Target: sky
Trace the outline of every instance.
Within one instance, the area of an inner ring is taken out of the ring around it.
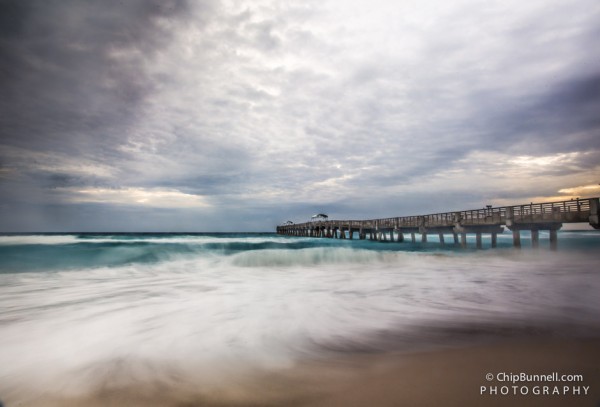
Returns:
[[[136,0],[0,0],[0,232],[139,231],[189,232],[271,231],[283,221],[301,222],[322,211],[334,219],[363,219],[412,215],[600,195],[600,1],[508,0],[489,2],[470,0],[310,0],[296,1]]]

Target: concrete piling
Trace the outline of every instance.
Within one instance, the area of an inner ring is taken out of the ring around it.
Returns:
[[[550,229],[550,250],[555,251],[558,249],[558,242],[557,235],[557,231],[556,229],[552,229],[551,231]]]
[[[516,248],[521,248],[520,230],[516,229],[517,230],[513,230],[513,246]]]
[[[537,230],[531,230],[531,237],[532,247],[535,248],[539,248],[539,231]]]

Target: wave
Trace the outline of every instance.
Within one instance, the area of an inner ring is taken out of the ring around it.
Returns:
[[[80,239],[75,235],[5,235],[0,237],[0,245],[54,245],[71,244],[78,243]]]
[[[80,237],[71,235],[49,236],[3,236],[3,244],[0,244],[0,273],[50,270],[68,270],[88,268],[111,267],[137,263],[146,264],[169,261],[179,258],[212,258],[220,256],[228,256],[243,252],[256,252],[284,250],[295,250],[316,247],[323,244],[313,239],[290,239],[275,237],[253,237],[249,238],[229,237],[178,237],[154,238],[122,237],[112,238]]]
[[[372,250],[337,247],[318,247],[314,248],[303,248],[295,250],[262,250],[258,252],[244,252],[234,255],[232,262],[233,265],[243,267],[253,267],[312,266],[326,264],[364,264],[382,262],[392,262],[398,260],[398,255],[391,252],[380,252]]]
[[[405,242],[386,243],[369,241],[308,238],[295,238],[265,234],[80,234],[40,235],[0,235],[0,273],[74,270],[88,268],[115,267],[133,264],[149,264],[167,262],[177,259],[219,259],[237,267],[306,267],[331,264],[372,264],[398,261],[403,258],[399,253],[434,253],[447,255],[466,254],[472,257],[479,253],[493,252],[499,256],[505,256],[507,250],[512,250],[512,236],[505,234],[499,236],[498,249],[475,251],[473,241],[469,241],[469,249],[465,250],[451,244],[441,245],[433,240],[426,244]],[[598,233],[578,233],[564,232],[559,239],[559,249],[568,252],[586,252],[598,250]],[[549,243],[542,233],[540,244],[542,249]],[[526,252],[529,238],[525,232],[522,237]]]
[[[245,235],[235,234],[231,236],[201,235],[161,234],[68,234],[61,235],[48,234],[41,234],[37,235],[6,235],[0,236],[0,245],[58,245],[84,243],[91,244],[113,243],[134,244],[138,243],[175,244],[201,244],[218,243],[222,244],[231,243],[258,243],[267,242],[294,243],[294,239],[272,235]]]

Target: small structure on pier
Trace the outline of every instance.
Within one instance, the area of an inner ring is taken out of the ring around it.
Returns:
[[[311,220],[312,222],[319,221],[327,221],[328,219],[328,215],[322,213],[311,216]]]
[[[445,235],[452,234],[455,244],[467,247],[467,234],[475,234],[477,248],[482,248],[482,234],[491,234],[491,247],[497,247],[497,234],[503,232],[505,227],[512,231],[514,247],[521,247],[520,231],[525,230],[531,231],[532,247],[539,247],[539,230],[549,230],[551,250],[557,250],[557,232],[564,223],[576,223],[587,222],[596,229],[600,229],[600,198],[588,198],[566,201],[552,202],[499,207],[495,208],[489,205],[482,209],[439,213],[435,214],[367,220],[329,220],[326,214],[313,215],[310,222],[277,227],[277,234],[295,236],[353,239],[356,233],[359,239],[384,240],[404,242],[405,234],[409,234],[412,242],[416,242],[416,234],[421,234],[421,242],[427,242],[427,234],[438,234],[441,244],[445,243]]]

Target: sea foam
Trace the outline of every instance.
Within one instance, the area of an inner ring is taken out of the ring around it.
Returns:
[[[107,266],[97,265],[65,269],[34,269],[0,273],[0,394],[38,394],[52,388],[65,394],[85,393],[118,383],[187,381],[208,384],[223,383],[248,370],[274,370],[292,367],[298,360],[323,357],[337,351],[376,351],[430,342],[439,347],[452,341],[431,334],[436,327],[478,326],[500,324],[516,328],[561,323],[595,334],[600,316],[600,281],[593,254],[499,250],[472,252],[434,250],[417,252],[386,249],[366,249],[363,241],[355,245],[314,239],[293,239],[255,236],[249,243],[238,236],[227,241],[208,236],[209,244],[227,245],[228,249],[209,250],[200,244],[198,250],[181,250],[181,243],[103,244],[76,243],[74,248],[108,257],[130,249],[162,252],[152,261],[134,260]],[[54,249],[67,254],[72,243]],[[383,332],[389,340],[380,340]]]

